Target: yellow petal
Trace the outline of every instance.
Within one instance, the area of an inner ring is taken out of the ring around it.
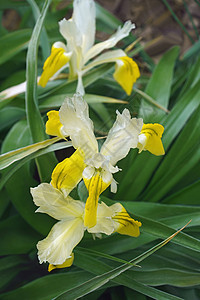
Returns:
[[[133,59],[127,56],[125,56],[120,58],[116,61],[115,70],[115,71],[113,75],[114,79],[118,82],[128,95],[130,95],[132,91],[133,85],[140,76],[140,72],[137,64],[133,60]]]
[[[163,132],[164,132],[164,127],[161,125],[156,123],[154,124],[148,123],[150,124],[144,124],[142,128],[141,134],[144,134],[147,138],[146,144],[144,148],[146,150],[147,150],[153,154],[158,156],[159,155],[164,155],[165,153],[165,151],[161,140]]]
[[[116,230],[119,233],[124,235],[128,235],[134,237],[138,237],[140,234],[139,228],[142,224],[140,223],[142,222],[136,221],[130,217],[130,216],[122,205],[120,203],[121,209],[121,211],[116,213],[116,215],[112,217],[113,220],[118,223],[118,226]],[[119,203],[116,204],[119,205]]]
[[[64,138],[64,136],[61,131],[61,129],[63,126],[60,121],[59,115],[59,111],[52,110],[47,113],[48,119],[48,121],[46,123],[46,133],[49,135],[57,136],[63,138]]]
[[[71,55],[71,53],[67,53],[66,54],[65,49],[52,46],[51,53],[49,57],[46,60],[43,67],[43,72],[41,76],[38,84],[43,87],[45,87],[49,79],[66,64],[67,64],[70,59]]]
[[[72,253],[70,258],[66,259],[66,260],[63,264],[57,265],[49,264],[48,268],[48,272],[50,272],[54,269],[59,268],[64,268],[69,267],[73,264],[74,258],[74,253]]]
[[[88,189],[89,195],[86,202],[85,209],[84,226],[90,228],[96,225],[97,221],[97,208],[98,204],[99,196],[110,184],[112,182],[104,182],[100,174],[97,170],[94,174],[90,179],[83,178],[87,189]]]
[[[53,187],[59,189],[63,189],[68,193],[72,192],[71,191],[78,183],[82,178],[82,173],[85,167],[84,159],[84,155],[79,149],[75,151],[71,157],[67,158],[56,166],[52,174],[52,179],[51,183]]]

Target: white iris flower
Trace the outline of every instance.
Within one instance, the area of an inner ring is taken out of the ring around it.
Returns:
[[[122,39],[129,35],[130,31],[135,28],[135,25],[128,21],[121,27],[119,27],[116,33],[111,36],[108,40],[95,44],[95,4],[93,0],[74,0],[72,18],[68,20],[64,19],[59,22],[60,32],[67,42],[67,46],[62,42],[57,42],[53,44],[50,55],[44,63],[43,70],[39,83],[43,87],[45,87],[49,79],[55,74],[61,71],[64,67],[69,66],[69,79],[74,79],[78,78],[77,92],[84,94],[84,89],[82,81],[82,76],[92,68],[101,64],[111,62],[115,62],[115,71],[113,75],[115,79],[122,87],[129,96],[132,92],[132,88],[134,83],[140,75],[140,74],[137,64],[130,58],[126,54],[123,50],[112,50],[100,55],[99,54],[106,49],[112,48]]]
[[[120,203],[116,203],[109,207],[103,202],[97,205],[97,224],[92,228],[88,228],[84,226],[85,203],[78,200],[74,200],[67,194],[47,183],[43,183],[36,187],[31,189],[34,203],[39,207],[35,212],[45,213],[59,221],[53,227],[48,235],[48,236],[37,244],[38,254],[40,263],[49,262],[49,271],[55,268],[69,267],[73,262],[74,255],[72,251],[76,245],[80,242],[83,237],[85,230],[93,234],[98,235],[102,233],[109,235],[115,232],[117,232],[131,236],[136,237],[140,234],[139,229],[141,223],[131,218]]]
[[[98,148],[98,144],[94,134],[93,125],[88,112],[88,106],[80,94],[75,94],[73,98],[66,98],[59,111],[50,111],[48,114],[49,119],[46,124],[46,130],[47,134],[63,137],[70,136],[74,148],[77,149],[71,157],[67,158],[56,166],[52,174],[52,185],[56,188],[60,189],[67,193],[73,189],[82,178],[84,181],[89,193],[85,208],[84,225],[89,228],[95,226],[97,221],[97,209],[99,196],[111,183],[111,191],[116,192],[117,186],[112,174],[120,171],[116,164],[117,162],[126,156],[131,148],[136,148],[139,141],[139,135],[142,129],[143,123],[142,119],[132,118],[128,109],[124,109],[122,113],[117,111],[117,117],[113,126],[110,130],[106,139],[100,150]]]

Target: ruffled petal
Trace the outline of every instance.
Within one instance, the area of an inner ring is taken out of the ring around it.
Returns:
[[[121,115],[117,110],[117,118],[113,126],[110,130],[108,134],[107,138],[102,147],[100,153],[105,156],[109,157],[110,159],[111,164],[114,165],[120,160],[126,156],[131,148],[136,148],[138,144],[138,137],[141,131],[143,123],[142,119],[131,118],[130,112],[126,109],[125,108]]]
[[[57,189],[56,189],[51,185],[47,183],[43,183],[38,186],[34,188],[31,188],[31,194],[32,194],[35,205],[39,206],[39,207],[36,212],[46,213],[52,217],[58,220],[60,220],[67,217],[67,213],[66,209],[67,205],[71,200],[72,202],[72,198],[68,197],[64,197],[63,193]]]
[[[63,133],[63,126],[60,121],[59,112],[59,111],[52,110],[47,113],[48,119],[48,121],[46,123],[46,133],[49,135],[57,136],[63,138],[65,138],[65,135]]]
[[[52,175],[52,179],[51,183],[54,188],[62,190],[65,194],[69,194],[71,191],[78,183],[82,178],[82,174],[85,167],[84,159],[84,155],[83,154],[80,150],[76,150],[71,156],[71,157],[67,158],[57,165],[53,171]]]
[[[67,97],[61,107],[59,112],[60,120],[64,127],[64,130],[68,136],[69,135],[72,141],[74,148],[80,148],[84,152],[85,158],[92,157],[94,153],[98,152],[98,145],[94,134],[93,127],[93,123],[89,117],[88,106],[80,94],[76,94],[71,98]]]
[[[124,27],[119,27],[116,33],[112,35],[109,39],[103,42],[101,42],[95,45],[88,51],[84,57],[84,63],[85,63],[95,56],[97,55],[104,50],[107,49],[114,47],[117,43],[119,41],[129,35],[130,31],[135,28],[135,25],[130,22],[132,21],[128,21],[122,26]]]
[[[66,50],[65,46],[63,43],[59,42],[56,42],[52,47],[50,56],[47,58],[44,64],[43,68],[43,72],[38,83],[40,86],[45,87],[49,79],[56,73],[64,66],[69,62],[72,52],[67,53]]]
[[[132,91],[133,85],[140,76],[140,72],[137,64],[133,60],[133,59],[127,56],[123,57],[122,57],[116,60],[115,71],[113,75],[114,79],[118,82],[128,95],[130,95]]]
[[[50,273],[53,269],[62,268],[70,267],[73,263],[74,259],[74,254],[72,253],[70,258],[66,259],[66,260],[63,264],[57,265],[49,264],[48,269],[48,270]]]
[[[109,178],[109,176],[104,176],[101,172],[97,171],[94,170],[94,172],[91,177],[91,171],[89,176],[87,177],[86,178],[86,173],[84,170],[83,176],[84,182],[88,191],[89,195],[86,202],[85,209],[84,226],[90,228],[96,225],[97,221],[97,211],[99,196],[111,183],[112,179],[112,175],[111,173]],[[108,181],[103,181],[105,180],[104,177]],[[102,172],[106,172],[104,171],[102,170]]]
[[[153,154],[158,156],[160,155],[164,155],[165,153],[165,151],[161,140],[163,132],[164,132],[164,127],[160,124],[156,124],[158,123],[153,124],[149,123],[150,124],[144,124],[142,128],[141,132],[139,136],[139,142],[137,147],[139,148],[140,152],[143,150],[147,150]]]
[[[80,217],[78,218],[74,218],[70,220],[64,220],[60,221],[53,226],[48,236],[37,244],[38,254],[39,259],[40,263],[47,262],[54,265],[59,265],[63,264],[66,260],[71,257],[71,254],[75,246],[80,242],[83,237],[84,233],[83,219]]]
[[[114,220],[115,226],[115,231],[119,233],[124,235],[128,235],[134,237],[138,237],[140,234],[139,227],[141,227],[141,222],[137,221],[136,221],[130,217],[130,216],[125,209],[120,203],[116,203],[110,207],[113,211],[114,214],[112,218]]]

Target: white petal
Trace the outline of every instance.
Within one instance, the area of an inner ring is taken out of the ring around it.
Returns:
[[[38,250],[38,255],[40,263],[49,261],[48,262],[55,265],[64,263],[65,260],[70,257],[74,247],[80,242],[83,236],[84,232],[83,219],[81,218],[73,218],[75,219],[59,221],[58,223],[54,225],[49,234],[44,240],[38,242],[37,246]]]
[[[80,33],[81,37],[81,47],[83,55],[87,51],[91,48],[94,43],[95,35],[95,29],[96,31],[95,24],[95,19],[96,15],[95,8],[95,4],[93,0],[75,0],[74,3],[73,7],[74,7],[72,19],[75,23]]]
[[[88,72],[88,71],[94,67],[99,65],[102,64],[110,62],[118,62],[116,61],[120,58],[118,57],[122,57],[126,56],[126,54],[123,50],[119,49],[117,50],[112,50],[104,53],[100,55],[95,59],[92,62],[88,63],[86,67],[84,67],[83,72],[84,73]]]
[[[45,213],[58,220],[66,219],[70,219],[76,217],[80,217],[83,215],[84,211],[84,205],[81,201],[75,200],[68,196],[69,197],[64,197],[63,193],[59,190],[54,188],[54,187],[47,183],[43,183],[38,186],[39,187],[31,188],[31,195],[32,193],[34,203],[39,207],[36,212]]]
[[[143,151],[145,147],[147,142],[147,138],[145,134],[140,134],[139,137],[137,148],[139,148],[139,152],[140,154],[142,150]]]
[[[72,19],[68,20],[64,19],[59,22],[60,32],[67,41],[67,52],[72,53],[72,55],[70,61],[70,74],[71,78],[74,78],[77,74],[77,72],[82,66],[83,59],[81,47],[82,39],[80,32],[75,23]]]
[[[59,41],[57,43],[56,41],[53,45],[54,48],[61,48],[65,50],[66,52],[67,50],[67,49],[64,43]]]
[[[82,176],[83,174],[83,178],[90,179],[93,175],[94,177],[95,172],[95,168],[91,166],[87,166],[84,170]]]
[[[59,23],[60,32],[65,39],[67,40],[67,49],[69,49],[71,51],[75,51],[75,48],[79,46],[81,46],[81,36],[79,31],[75,23],[72,19],[66,20],[64,17]]]
[[[70,136],[73,145],[76,149],[79,148],[84,152],[86,158],[89,158],[94,155],[94,153],[98,152],[98,145],[94,133],[93,128],[93,124],[90,118],[89,119],[88,106],[86,102],[85,102],[80,94],[75,94],[73,98],[69,98],[67,97],[60,109],[59,115],[62,124],[63,124],[65,132]]]
[[[104,50],[107,49],[114,47],[117,43],[117,42],[125,37],[129,34],[131,30],[135,28],[135,25],[130,22],[132,21],[127,21],[122,28],[120,26],[118,29],[116,33],[112,35],[109,39],[103,42],[101,42],[95,45],[88,51],[84,57],[84,63],[85,63],[92,58],[97,55]]]
[[[124,109],[124,110],[121,115],[117,110],[117,118],[113,126],[110,131],[109,130],[108,136],[101,149],[100,153],[103,155],[110,157],[110,161],[112,165],[114,165],[120,160],[126,156],[131,148],[136,148],[138,143],[138,137],[141,131],[143,124],[143,123],[142,119],[131,118],[130,113],[127,109]]]
[[[112,182],[111,183],[111,191],[112,193],[116,193],[117,191],[117,186],[118,182],[113,178]]]
[[[112,234],[115,228],[114,225],[114,221],[112,220],[113,210],[108,207],[104,202],[100,202],[102,203],[98,204],[97,213],[97,224],[93,227],[86,230],[91,233],[104,233],[108,235]]]

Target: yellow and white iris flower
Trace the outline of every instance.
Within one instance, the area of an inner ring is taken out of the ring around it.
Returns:
[[[71,266],[73,262],[74,256],[72,252],[74,248],[81,240],[83,237],[85,229],[90,233],[98,235],[102,233],[109,235],[116,232],[134,237],[136,237],[140,235],[139,229],[141,223],[131,218],[125,209],[119,202],[109,207],[103,202],[99,203],[97,207],[97,222],[95,226],[91,228],[84,227],[84,223],[85,203],[78,200],[74,200],[68,195],[62,191],[47,183],[43,183],[36,187],[31,189],[34,203],[39,207],[36,212],[46,213],[58,221],[52,228],[48,236],[37,244],[38,254],[40,263],[49,262],[49,272],[55,268],[62,268]],[[62,179],[62,174],[60,176]]]
[[[88,106],[80,94],[75,94],[73,98],[66,98],[59,111],[50,111],[48,114],[49,119],[46,124],[46,130],[47,134],[54,135],[62,137],[67,136],[71,137],[72,144],[76,151],[70,158],[67,158],[56,166],[52,174],[52,184],[55,188],[66,191],[72,190],[82,178],[89,193],[85,209],[84,225],[89,228],[96,225],[97,215],[97,210],[99,195],[111,184],[111,192],[116,192],[117,186],[112,174],[120,171],[116,164],[117,162],[126,156],[131,148],[136,148],[139,141],[139,135],[142,129],[143,123],[142,119],[132,118],[128,109],[124,109],[121,114],[118,110],[116,120],[100,150],[98,148],[98,144],[94,134],[93,125],[88,112]]]
[[[140,75],[139,69],[136,63],[130,58],[126,54],[123,50],[112,50],[100,55],[99,54],[106,49],[112,48],[122,39],[129,35],[130,31],[136,27],[128,20],[123,26],[118,28],[117,32],[111,36],[108,40],[98,43],[94,45],[95,37],[95,4],[93,0],[74,0],[73,7],[73,13],[72,18],[68,20],[64,19],[59,22],[60,33],[67,42],[67,46],[62,42],[57,42],[53,44],[50,55],[45,62],[43,68],[43,72],[39,81],[39,85],[45,87],[49,79],[67,66],[69,66],[69,79],[74,79],[78,78],[77,92],[84,94],[84,89],[82,81],[82,76],[92,68],[104,63],[115,62],[115,71],[113,75],[115,80],[118,82],[128,95],[131,94],[133,85]]]

